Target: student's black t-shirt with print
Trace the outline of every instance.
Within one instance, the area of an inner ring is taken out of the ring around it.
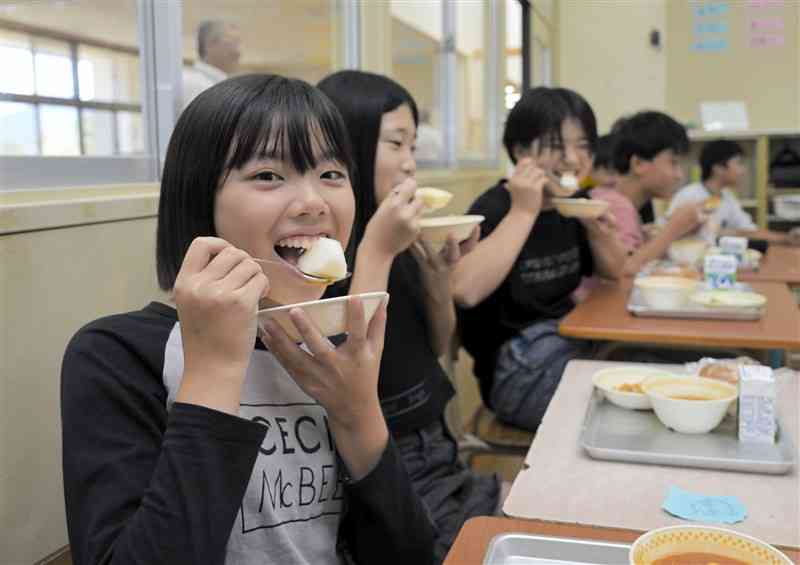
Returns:
[[[477,306],[470,309],[458,309],[459,333],[463,345],[475,360],[474,371],[480,382],[484,402],[488,401],[498,351],[505,342],[537,320],[562,318],[575,306],[570,295],[579,285],[583,276],[592,276],[593,260],[585,228],[578,220],[563,217],[556,210],[543,210],[539,215],[509,274],[496,290]],[[510,210],[511,198],[503,179],[474,202],[468,213],[484,215],[485,219],[481,226],[481,239],[488,237]]]

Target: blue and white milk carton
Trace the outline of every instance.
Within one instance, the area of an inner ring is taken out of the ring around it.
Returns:
[[[759,365],[744,365],[739,368],[739,423],[738,436],[740,442],[775,443],[777,429],[776,408],[776,382],[771,368]]]
[[[711,289],[727,289],[734,288],[736,283],[736,276],[739,262],[734,255],[720,254],[713,254],[711,255],[706,255],[704,262],[704,275],[707,286]]]

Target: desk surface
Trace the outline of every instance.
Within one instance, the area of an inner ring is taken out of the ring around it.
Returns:
[[[793,295],[785,283],[769,282],[749,282],[754,290],[766,296],[768,301],[764,317],[758,321],[694,320],[634,317],[626,308],[633,282],[633,278],[625,278],[615,283],[606,283],[595,288],[586,300],[575,307],[560,324],[559,331],[562,335],[580,338],[628,342],[717,347],[737,347],[755,349],[800,349],[800,311]]]
[[[749,514],[744,521],[723,527],[757,537],[775,545],[796,548],[800,547],[800,483],[797,467],[800,463],[799,453],[792,471],[784,475],[768,475],[652,465],[591,459],[578,444],[586,408],[593,391],[591,376],[601,368],[626,364],[594,361],[571,361],[567,367],[526,458],[527,467],[518,474],[503,508],[504,513],[512,517],[645,531],[666,526],[690,523],[664,512],[661,507],[670,487],[675,486],[687,491],[712,495],[729,495],[739,497]],[[779,385],[779,415],[784,433],[791,437],[797,449],[798,425],[797,410],[798,385],[796,378],[781,378]],[[664,365],[668,370],[681,371],[682,366]]]
[[[507,533],[520,533],[556,537],[597,540],[624,543],[631,543],[641,535],[640,531],[554,523],[537,520],[527,520],[491,517],[479,517],[468,520],[459,533],[445,561],[445,565],[481,565],[491,540],[496,535]],[[781,549],[796,562],[800,562],[800,551]]]
[[[769,246],[766,256],[762,260],[760,268],[757,272],[743,272],[737,275],[738,279],[744,282],[758,281],[769,282],[783,282],[792,285],[800,285],[800,247],[792,247],[774,244]]]

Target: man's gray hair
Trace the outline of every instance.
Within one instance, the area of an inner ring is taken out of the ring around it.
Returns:
[[[220,37],[224,32],[224,30],[228,23],[221,20],[205,20],[199,24],[197,31],[197,48],[198,54],[201,59],[206,59],[207,47],[208,43]]]

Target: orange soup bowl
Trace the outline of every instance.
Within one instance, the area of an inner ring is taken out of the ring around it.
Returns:
[[[716,563],[720,565],[791,565],[792,563],[784,554],[768,544],[753,537],[726,529],[699,525],[681,525],[661,528],[646,533],[639,537],[631,547],[629,554],[629,565],[665,565],[707,563]]]

